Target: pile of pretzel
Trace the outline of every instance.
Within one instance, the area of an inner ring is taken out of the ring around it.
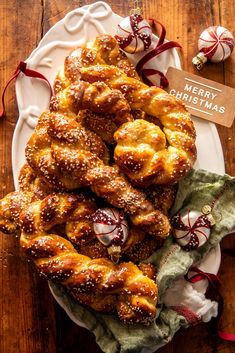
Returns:
[[[126,323],[139,323],[149,324],[156,318],[157,286],[154,280],[156,271],[153,265],[143,263],[162,243],[171,230],[168,212],[174,201],[175,184],[190,171],[196,158],[195,131],[191,119],[182,102],[159,88],[147,86],[140,81],[134,69],[125,56],[120,50],[115,39],[108,35],[99,35],[93,43],[73,51],[66,59],[64,66],[57,74],[54,85],[54,95],[51,100],[49,110],[40,115],[36,128],[27,144],[25,154],[27,162],[20,172],[19,180],[20,188],[0,201],[0,230],[6,233],[20,232],[20,242],[27,255],[33,260],[39,272],[47,279],[60,283],[75,300],[97,311],[117,313],[120,319]],[[115,264],[110,260],[108,250],[97,238],[94,232],[92,216],[99,207],[104,205],[109,205],[123,210],[128,219],[129,231],[127,240],[121,247],[121,258],[119,263]]]

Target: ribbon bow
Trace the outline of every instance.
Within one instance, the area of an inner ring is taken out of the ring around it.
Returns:
[[[100,20],[104,19],[108,17],[112,14],[112,11],[109,5],[103,2],[97,2],[93,4],[86,8],[79,8],[76,10],[66,15],[64,21],[64,25],[66,30],[71,33],[74,32],[84,29],[85,34],[89,33],[87,26],[87,25],[92,23],[97,29],[98,34],[99,33],[104,33],[104,30],[101,24],[100,25]],[[81,18],[73,25],[70,24],[75,22],[71,20],[73,16],[77,16]],[[102,8],[102,11],[97,11],[98,7]]]
[[[27,68],[27,63],[22,61],[21,61],[17,67],[13,75],[6,84],[3,91],[2,96],[2,109],[0,112],[0,118],[2,118],[4,116],[5,112],[5,100],[4,102],[5,94],[6,90],[9,85],[13,80],[14,79],[18,77],[18,76],[21,72],[25,74],[26,76],[31,77],[38,78],[43,80],[46,81],[49,87],[51,96],[53,95],[53,91],[49,81],[48,80],[45,76],[38,72],[34,70]]]

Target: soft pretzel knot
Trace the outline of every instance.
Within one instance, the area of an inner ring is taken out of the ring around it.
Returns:
[[[115,161],[124,173],[127,174],[129,179],[138,186],[145,187],[152,184],[170,184],[178,181],[190,171],[192,167],[192,142],[187,134],[178,133],[177,131],[171,132],[174,137],[172,136],[167,140],[165,135],[159,126],[142,119],[139,119],[132,122],[123,124],[114,134],[114,138],[117,143],[115,150]],[[167,146],[168,140],[171,144]]]
[[[19,229],[19,218],[20,214],[24,208],[32,202],[39,199],[43,199],[48,193],[52,191],[51,189],[44,181],[37,177],[37,176],[30,166],[26,163],[21,169],[19,175],[19,190],[8,194],[4,198],[0,200],[0,231],[7,234],[11,234],[16,233]]]
[[[82,195],[64,194],[53,194],[47,196],[44,200],[36,201],[23,209],[20,215],[21,236],[20,241],[22,247],[25,251],[34,261],[40,273],[48,279],[62,284],[73,297],[80,302],[89,306],[98,311],[112,311],[116,310],[121,320],[127,323],[135,323],[140,322],[146,324],[152,323],[156,315],[156,307],[158,294],[157,287],[154,281],[143,274],[143,273],[137,266],[132,263],[122,263],[118,265],[114,265],[111,261],[103,258],[93,260],[86,256],[77,253],[77,252],[69,241],[48,231],[56,224],[64,223],[65,220],[79,219],[92,210],[92,201],[86,200]]]
[[[93,134],[82,127],[80,123],[72,118],[68,115],[53,112],[49,114],[43,114],[26,148],[26,157],[28,162],[46,182],[53,186],[58,185],[64,189],[76,189],[82,186],[88,186],[100,197],[104,199],[117,208],[121,208],[130,215],[132,223],[148,233],[152,235],[164,238],[168,236],[170,231],[170,224],[167,216],[153,207],[152,203],[147,200],[144,193],[134,188],[119,172],[115,167],[107,165],[99,158],[98,140],[93,139]]]
[[[190,116],[182,102],[159,88],[147,86],[139,80],[138,76],[133,74],[134,71],[126,58],[122,59],[116,40],[109,35],[100,36],[88,47],[78,49],[65,60],[65,76],[72,85],[67,85],[65,89],[59,92],[52,102],[51,110],[64,111],[64,107],[77,113],[79,108],[86,106],[94,112],[108,112],[107,107],[112,106],[113,112],[124,114],[129,123],[120,127],[114,136],[117,143],[115,151],[115,162],[131,181],[138,186],[145,187],[152,184],[171,184],[177,182],[191,170],[196,158],[195,131]],[[131,121],[129,109],[140,110],[156,118],[154,123],[162,125],[164,134],[159,127],[146,121]],[[118,65],[118,61],[125,62],[125,65]],[[119,96],[118,106],[114,101]],[[85,92],[97,92],[91,94]],[[148,136],[144,133],[148,130]]]
[[[55,93],[57,93],[62,90],[63,90],[71,84],[80,80],[80,67],[87,67],[99,64],[115,65],[124,71],[128,76],[138,78],[136,71],[133,66],[129,61],[124,52],[120,50],[117,42],[115,38],[111,36],[106,34],[102,34],[97,36],[94,42],[87,43],[84,47],[78,48],[71,53],[65,60],[64,65],[58,72],[55,79],[54,84],[54,89]]]
[[[12,234],[16,232],[18,228],[18,224],[19,216],[22,210],[25,206],[31,202],[33,196],[31,192],[27,192],[15,191],[17,192],[12,192],[7,195],[2,199],[0,201],[0,231],[7,234]]]
[[[141,109],[146,113],[156,118],[156,122],[160,122],[163,127],[164,137],[159,128],[150,123],[142,120],[128,123],[120,127],[115,136],[118,145],[115,154],[115,161],[128,176],[132,180],[137,184],[143,186],[153,183],[164,184],[177,182],[180,178],[187,174],[192,167],[196,159],[195,132],[194,126],[189,114],[184,106],[183,102],[159,88],[155,87],[149,87],[143,83],[134,78],[129,77],[121,70],[115,66],[101,65],[97,65],[89,68],[83,67],[80,69],[81,79],[93,84],[98,81],[104,82],[112,89],[120,90],[126,98],[132,109]],[[166,141],[170,145],[166,149]],[[146,146],[146,150],[144,152],[142,146]],[[145,130],[149,132],[145,136]],[[134,140],[138,137],[138,143]]]
[[[93,84],[88,83],[83,81],[77,81],[64,89],[64,90],[59,92],[51,99],[50,106],[50,111],[66,112],[64,113],[71,112],[77,115],[80,110],[85,109],[89,109],[93,112],[98,113],[113,114],[113,119],[118,119],[124,122],[134,120],[130,112],[130,108],[129,104],[122,94],[119,90],[111,90],[105,83],[101,82],[97,82]]]

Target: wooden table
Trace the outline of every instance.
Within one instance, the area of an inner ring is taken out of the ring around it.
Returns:
[[[31,266],[20,251],[18,239],[11,236],[1,235],[0,240],[0,353],[7,353],[17,352],[22,353],[96,353],[101,352],[95,341],[93,334],[75,325],[55,302],[50,293],[46,282],[40,279]],[[206,0],[184,0],[153,1],[145,0],[139,2],[146,18],[151,16],[158,19],[166,26],[168,38],[180,42],[183,47],[183,68],[189,71],[235,88],[235,52],[225,63],[208,65],[201,73],[197,73],[190,62],[197,50],[197,40],[200,32],[210,25],[216,25],[220,24],[228,28],[235,34],[235,0],[212,1]],[[59,0],[55,1],[42,0],[0,0],[0,79],[2,92],[4,84],[11,75],[19,61],[26,59],[49,28],[73,9],[94,1]],[[203,324],[178,332],[171,343],[159,350],[159,353],[184,352],[198,353],[215,352],[231,353],[235,351],[234,343],[222,341],[213,334],[213,322],[207,324]],[[12,136],[18,115],[13,84],[8,90],[6,95],[7,111],[6,117],[0,121],[0,197],[13,190],[13,186],[11,166],[11,146]],[[223,285],[221,290],[225,300],[225,307],[222,324],[225,330],[235,332],[235,259],[222,253],[221,276]],[[218,125],[218,129],[224,152],[226,172],[235,176],[235,125],[229,129]],[[123,16],[128,15],[132,3],[124,0],[107,1],[115,12]],[[222,248],[234,247],[234,239],[229,235],[222,243]]]

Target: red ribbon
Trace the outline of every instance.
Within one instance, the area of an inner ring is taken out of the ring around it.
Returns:
[[[235,341],[235,334],[233,333],[228,333],[224,332],[220,329],[221,325],[221,320],[224,307],[224,301],[222,296],[219,292],[219,288],[221,284],[221,282],[217,275],[215,275],[211,273],[207,273],[202,271],[195,267],[192,267],[188,270],[197,273],[189,278],[188,273],[184,277],[188,282],[195,283],[201,280],[206,279],[207,279],[212,288],[213,288],[218,295],[219,296],[218,307],[217,328],[217,333],[220,338],[227,341]]]
[[[49,81],[48,80],[45,76],[38,72],[34,70],[27,68],[27,63],[22,61],[21,61],[17,67],[13,75],[6,84],[3,91],[2,96],[2,109],[0,112],[0,118],[2,118],[4,116],[5,112],[5,100],[4,102],[5,94],[6,90],[9,85],[14,79],[18,77],[18,76],[21,72],[25,74],[26,76],[31,77],[38,78],[43,80],[46,81],[50,89],[50,93],[51,97],[53,95],[53,91]]]
[[[156,47],[150,51],[140,59],[136,66],[136,70],[139,75],[146,84],[150,86],[154,86],[154,84],[150,81],[148,77],[156,74],[161,77],[160,78],[160,87],[163,88],[167,87],[169,83],[167,79],[163,73],[158,70],[154,69],[144,69],[144,65],[152,59],[160,54],[166,50],[171,49],[175,47],[182,48],[180,44],[174,41],[169,41],[164,43],[165,38],[166,34],[166,30],[164,26],[158,21],[154,19],[150,19],[151,22],[152,20],[152,25],[156,30],[156,24],[159,24],[161,27],[161,31]]]
[[[184,278],[188,281],[192,283],[195,283],[201,280],[206,279],[207,279],[212,287],[217,290],[220,287],[221,283],[221,282],[218,276],[214,274],[210,273],[207,273],[195,267],[191,267],[189,270],[189,272],[195,272],[196,274],[189,277],[189,273],[186,274]]]

